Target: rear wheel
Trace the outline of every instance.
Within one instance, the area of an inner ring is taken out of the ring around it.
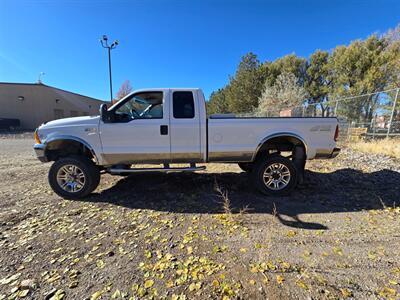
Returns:
[[[253,167],[253,163],[238,163],[238,165],[240,168],[242,170],[246,172],[251,172]]]
[[[297,183],[297,172],[295,167],[293,163],[290,159],[277,155],[273,155],[262,158],[257,161],[252,172],[254,182],[258,190],[265,194],[269,195],[278,196],[285,195],[291,192],[295,187]]]
[[[48,177],[49,183],[54,192],[65,199],[78,199],[86,196],[96,189],[100,180],[100,170],[91,160],[83,156],[72,156],[70,157],[65,157],[58,160],[51,166]]]

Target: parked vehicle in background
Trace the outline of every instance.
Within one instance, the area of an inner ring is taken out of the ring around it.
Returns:
[[[306,159],[325,158],[334,158],[341,150],[335,146],[338,135],[338,122],[336,118],[238,118],[233,115],[212,115],[207,119],[205,100],[201,89],[148,89],[133,92],[109,108],[105,105],[101,106],[100,116],[67,118],[49,122],[40,126],[36,131],[34,148],[39,159],[43,162],[54,161],[49,172],[49,183],[56,193],[65,198],[78,198],[86,196],[94,190],[99,183],[101,171],[117,175],[157,171],[168,172],[205,170],[205,166],[196,166],[197,163],[219,162],[224,163],[237,163],[244,171],[249,172],[256,187],[263,193],[271,195],[280,195],[288,193],[302,180]],[[132,168],[131,164],[163,164],[163,167],[145,168]],[[171,167],[175,163],[188,163],[188,167]]]
[[[4,129],[9,130],[15,129],[19,127],[20,127],[20,121],[19,119],[1,118],[0,119],[0,129]]]

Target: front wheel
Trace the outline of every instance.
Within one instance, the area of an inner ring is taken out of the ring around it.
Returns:
[[[275,196],[280,196],[285,195],[292,191],[295,187],[297,183],[297,172],[295,167],[293,163],[290,159],[280,156],[276,155],[272,156],[269,156],[262,158],[256,162],[252,173],[254,182],[258,190],[265,194]]]
[[[81,156],[72,156],[70,157],[65,157],[58,160],[51,166],[48,177],[49,183],[54,192],[58,195],[66,199],[78,199],[86,196],[96,189],[100,180],[100,170],[92,161],[85,157]]]

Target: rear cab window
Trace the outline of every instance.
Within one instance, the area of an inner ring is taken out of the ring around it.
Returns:
[[[176,91],[174,92],[173,93],[173,117],[176,119],[190,119],[195,117],[194,99],[193,94],[191,91]]]

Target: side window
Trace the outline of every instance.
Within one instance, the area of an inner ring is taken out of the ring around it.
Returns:
[[[129,119],[163,119],[163,92],[144,92],[142,93],[134,94],[125,102],[114,111],[118,115],[127,117]]]
[[[188,91],[178,91],[173,93],[173,117],[177,119],[188,118],[194,118],[195,114],[194,103],[193,93]]]

